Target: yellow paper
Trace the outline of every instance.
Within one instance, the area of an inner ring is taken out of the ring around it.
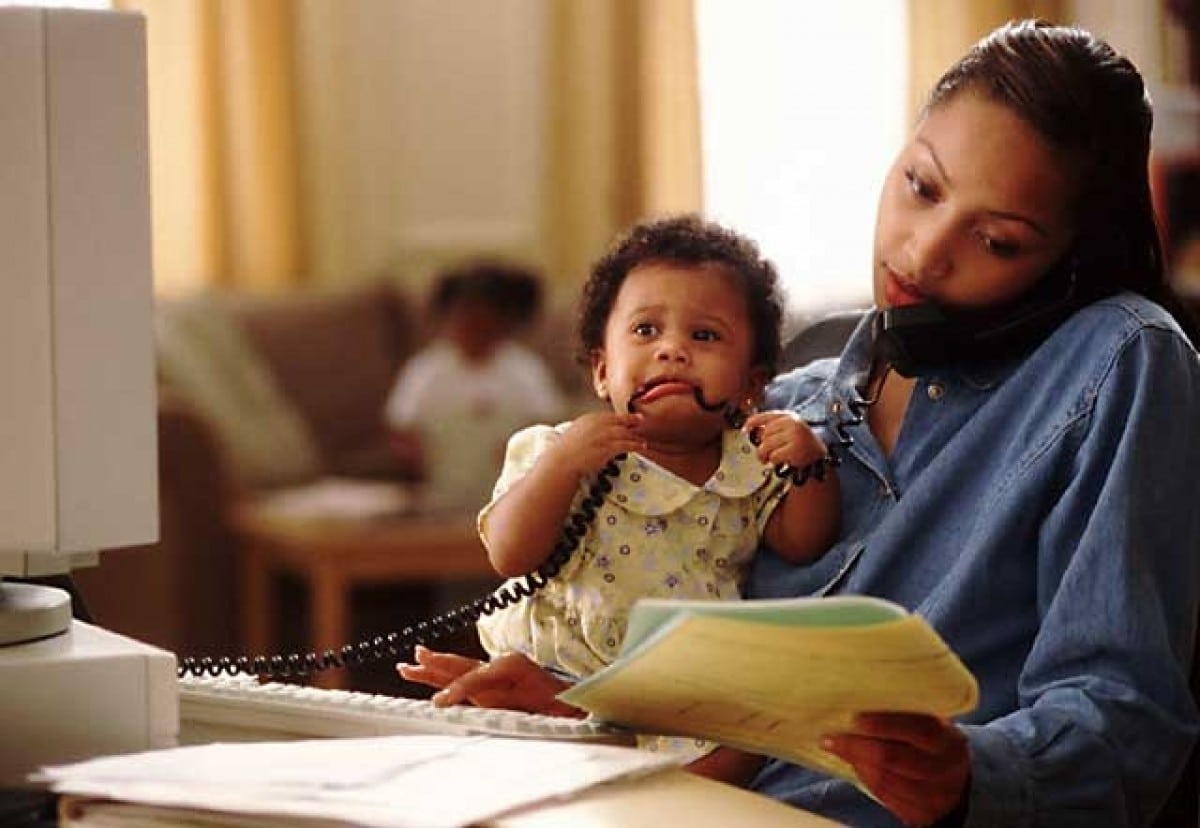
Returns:
[[[858,782],[849,766],[817,747],[820,736],[848,728],[855,713],[873,711],[924,713],[947,717],[967,712],[978,703],[976,680],[921,617],[899,611],[894,618],[849,626],[805,626],[802,617],[805,606],[842,599],[796,599],[796,623],[786,624],[777,611],[767,620],[744,620],[737,609],[757,602],[727,603],[706,616],[700,609],[679,613],[615,663],[566,692],[561,698],[601,718],[642,732],[699,737],[792,761]]]

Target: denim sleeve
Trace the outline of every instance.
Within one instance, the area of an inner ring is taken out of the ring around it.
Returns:
[[[1037,566],[1039,632],[1020,673],[1013,713],[983,725],[963,725],[971,751],[972,778],[967,825],[1138,825],[1148,822],[1170,791],[1200,727],[1188,684],[1188,667],[1193,651],[1200,584],[1200,369],[1196,354],[1175,333],[1151,328],[1138,331],[1120,345],[1056,436],[1073,447],[1061,476],[1059,497],[1045,517],[1032,566]]]
[[[798,368],[777,376],[764,390],[763,406],[765,410],[780,410],[793,408],[805,399],[812,393],[813,379],[805,368]]]

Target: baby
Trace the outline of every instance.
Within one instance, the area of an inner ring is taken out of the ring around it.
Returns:
[[[580,355],[590,367],[595,392],[612,410],[590,413],[558,426],[531,426],[512,436],[492,499],[479,514],[479,529],[493,566],[500,575],[521,579],[547,561],[569,522],[578,538],[569,557],[542,590],[478,621],[480,640],[491,656],[517,650],[548,668],[576,677],[592,674],[617,658],[632,604],[642,597],[737,600],[746,567],[760,542],[797,563],[815,559],[836,536],[839,490],[832,473],[798,487],[773,471],[775,466],[803,467],[826,456],[826,448],[799,417],[787,412],[751,413],[780,356],[781,307],[775,270],[752,242],[714,223],[686,215],[636,226],[596,264],[583,290],[580,318]],[[708,752],[689,745],[690,756]]]
[[[531,426],[511,437],[493,498],[479,514],[479,532],[496,572],[514,579],[501,588],[516,594],[563,543],[570,554],[540,590],[478,620],[479,639],[492,657],[516,651],[569,678],[587,676],[616,661],[634,601],[641,598],[738,600],[745,570],[761,542],[795,563],[819,557],[839,528],[839,489],[833,474],[818,475],[799,487],[775,467],[802,468],[827,456],[826,448],[797,415],[785,412],[751,413],[780,357],[781,303],[775,269],[747,238],[691,215],[636,225],[597,262],[582,293],[580,320],[580,357],[590,368],[594,390],[613,410],[586,414],[558,426]],[[672,750],[698,772],[728,780],[744,772],[749,763],[738,751],[677,739],[641,739],[646,748]],[[415,665],[400,665],[402,677],[420,682],[437,674],[436,655],[419,646]]]

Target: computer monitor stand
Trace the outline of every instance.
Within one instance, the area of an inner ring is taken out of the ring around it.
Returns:
[[[0,707],[0,734],[4,734],[0,751],[0,787],[20,787],[32,784],[25,777],[43,765],[64,763],[98,756],[174,746],[179,726],[176,662],[171,653],[80,621],[72,621],[67,631],[38,641],[0,647],[0,687],[5,701]]]
[[[17,583],[0,579],[0,647],[33,641],[62,633],[68,629],[71,621],[71,597],[63,590],[41,585]]]

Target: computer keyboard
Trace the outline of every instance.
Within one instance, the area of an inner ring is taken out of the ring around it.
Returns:
[[[270,682],[266,684],[249,675],[212,677],[184,677],[179,679],[180,743],[189,744],[212,742],[413,734],[479,735],[560,740],[581,740],[613,744],[634,744],[632,733],[588,719],[576,719],[464,706],[436,707],[428,701]]]

